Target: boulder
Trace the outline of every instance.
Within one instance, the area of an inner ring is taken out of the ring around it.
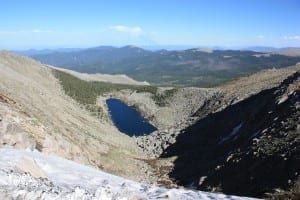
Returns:
[[[41,169],[37,163],[33,158],[26,156],[24,156],[16,165],[16,167],[19,171],[24,172],[30,173],[32,177],[37,178],[48,178],[45,172]]]

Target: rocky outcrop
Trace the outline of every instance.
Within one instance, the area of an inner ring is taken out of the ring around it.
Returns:
[[[141,136],[135,137],[136,142],[138,146],[150,159],[157,158],[159,157],[164,150],[165,149],[170,145],[175,143],[176,142],[176,138],[179,134],[178,130],[174,130],[174,132],[169,130],[164,130],[166,131],[156,131],[147,136]]]

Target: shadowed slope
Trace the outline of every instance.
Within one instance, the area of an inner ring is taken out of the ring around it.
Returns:
[[[229,106],[223,110],[215,113],[209,114],[188,128],[176,138],[176,143],[165,150],[162,157],[169,157],[176,156],[173,170],[169,175],[176,180],[182,185],[191,185],[199,189],[208,190],[215,190],[224,192],[228,194],[234,194],[256,196],[261,196],[268,192],[274,192],[274,189],[281,188],[286,190],[291,189],[297,184],[297,178],[299,174],[300,158],[299,160],[300,150],[300,136],[299,125],[300,113],[299,109],[300,105],[300,82],[299,84],[300,73],[298,72],[284,81],[281,85],[272,89],[267,89],[244,100]]]

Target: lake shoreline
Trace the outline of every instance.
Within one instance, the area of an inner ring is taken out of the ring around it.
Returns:
[[[119,99],[115,98],[108,98],[106,101],[107,106],[109,114],[114,125],[118,128],[120,132],[127,134],[129,136],[141,136],[148,135],[152,133],[157,130],[157,128],[151,124],[148,120],[144,118],[140,112],[139,112],[132,106],[127,105],[126,103]]]

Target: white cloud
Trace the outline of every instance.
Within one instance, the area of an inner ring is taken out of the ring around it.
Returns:
[[[260,39],[264,39],[266,37],[263,35],[257,35],[256,38]]]
[[[293,36],[284,36],[283,38],[286,40],[299,40],[300,42],[300,35],[295,35]]]
[[[30,32],[37,33],[49,33],[54,31],[48,30],[34,29]]]
[[[33,29],[32,32],[34,33],[38,33],[43,32],[41,30],[37,29]]]
[[[110,30],[118,32],[127,33],[135,36],[139,36],[143,33],[142,29],[138,26],[132,27],[121,25],[115,25],[117,26],[113,26],[109,27],[109,31]]]

